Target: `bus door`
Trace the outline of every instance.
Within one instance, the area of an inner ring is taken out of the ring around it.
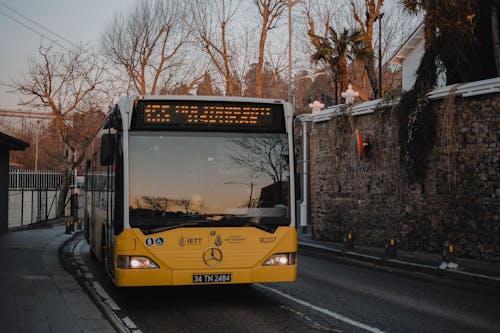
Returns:
[[[114,154],[116,142],[115,134],[103,134],[101,141],[101,150],[100,161],[102,166],[107,166],[106,171],[102,186],[103,186],[103,196],[105,215],[103,235],[102,236],[104,240],[103,248],[104,252],[103,257],[104,262],[103,263],[111,276],[114,276],[114,266],[113,262],[114,258],[114,230],[113,225],[114,201],[115,197],[114,189],[115,185],[114,183],[115,179],[114,174],[115,154]]]

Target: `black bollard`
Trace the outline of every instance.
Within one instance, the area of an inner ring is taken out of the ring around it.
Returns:
[[[65,226],[66,226],[65,233],[66,234],[71,234],[72,232],[72,222],[71,220],[67,220]]]
[[[443,245],[442,256],[442,262],[439,267],[442,269],[456,269],[459,267],[456,260],[456,256],[455,249],[454,245],[449,242],[445,242]]]
[[[78,192],[77,194],[76,192],[71,195],[71,216],[73,220],[72,222],[72,226],[73,226],[72,230],[75,231],[75,228],[78,227],[79,222],[78,217]],[[82,229],[77,229],[80,230]]]
[[[353,234],[351,233],[346,233],[348,234],[344,235],[344,249],[354,249],[354,241]]]
[[[397,256],[397,252],[396,241],[395,239],[385,240],[385,256],[393,258]]]

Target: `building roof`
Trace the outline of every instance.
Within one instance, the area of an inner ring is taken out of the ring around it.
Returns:
[[[15,138],[4,133],[0,132],[0,145],[1,147],[5,147],[9,150],[25,150],[28,146],[29,148],[29,143],[26,142]]]
[[[422,21],[410,36],[395,53],[391,58],[390,62],[394,64],[401,64],[407,57],[418,45],[424,38],[424,25]]]

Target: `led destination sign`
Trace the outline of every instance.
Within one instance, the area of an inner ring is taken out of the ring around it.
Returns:
[[[228,130],[241,129],[264,131],[282,131],[284,128],[283,104],[268,104],[225,102],[193,101],[146,101],[141,102],[136,110],[140,113],[134,112],[135,124],[134,128],[155,129],[171,128],[186,129]]]
[[[271,124],[271,107],[248,107],[226,106],[181,105],[158,104],[146,105],[144,112],[144,123],[173,123],[228,124]]]

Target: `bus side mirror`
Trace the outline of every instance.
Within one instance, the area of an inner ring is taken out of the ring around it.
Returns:
[[[115,135],[111,134],[104,134],[101,139],[100,156],[100,164],[103,166],[110,166],[113,164],[114,160]]]

